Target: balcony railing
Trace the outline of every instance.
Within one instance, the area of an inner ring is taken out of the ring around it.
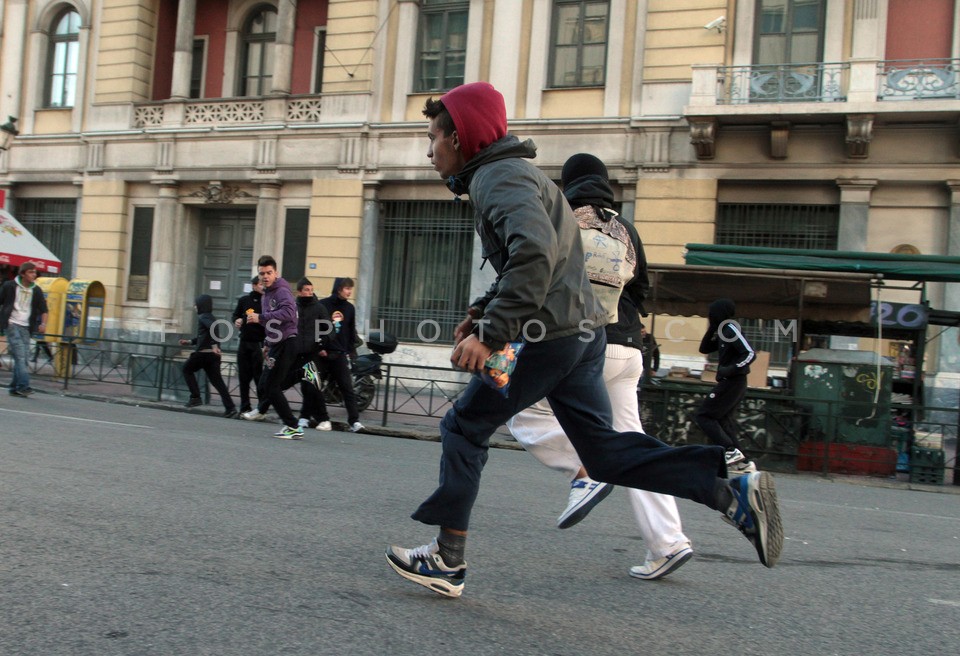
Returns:
[[[945,100],[960,99],[960,59],[933,59],[893,61],[859,60],[849,62],[735,66],[694,65],[690,107],[695,108],[771,103],[872,103],[908,100]]]
[[[180,101],[173,100],[134,104],[132,116],[132,127],[141,129],[162,128],[213,128],[254,126],[266,124],[276,125],[320,123],[326,121],[350,121],[364,116],[367,104],[366,94],[340,94],[335,97],[309,96],[289,96],[273,98],[235,98]]]
[[[849,64],[820,63],[816,64],[803,64],[723,67],[720,71],[723,80],[717,100],[718,104],[774,103],[795,102],[833,102],[846,100],[843,94],[843,78],[849,73]]]
[[[878,99],[885,100],[954,99],[960,99],[960,60],[937,59],[935,60],[910,60],[881,62],[878,67]]]

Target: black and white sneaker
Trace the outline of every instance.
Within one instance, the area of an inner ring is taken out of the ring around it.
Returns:
[[[730,485],[735,499],[723,517],[735,526],[755,547],[762,564],[769,568],[774,567],[781,554],[783,542],[783,530],[773,478],[770,474],[763,472],[755,472],[731,480]]]
[[[439,552],[439,547],[435,538],[431,543],[411,549],[391,546],[386,550],[386,558],[391,567],[401,576],[446,597],[457,598],[462,594],[466,568],[466,562],[454,567],[447,566]]]
[[[568,505],[557,521],[558,528],[565,529],[573,526],[585,518],[595,506],[613,491],[614,486],[594,480],[588,477],[576,479],[572,482],[568,500]]]

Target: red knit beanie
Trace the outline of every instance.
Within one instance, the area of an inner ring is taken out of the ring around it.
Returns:
[[[486,82],[476,82],[459,86],[444,94],[440,99],[452,118],[458,134],[461,151],[468,162],[484,148],[507,134],[507,123],[505,105],[503,97],[492,85]]]

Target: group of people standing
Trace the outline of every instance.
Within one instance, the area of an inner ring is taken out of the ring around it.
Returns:
[[[288,282],[279,275],[275,259],[267,254],[257,261],[258,275],[251,280],[251,291],[239,299],[232,318],[239,335],[237,361],[241,406],[237,409],[220,373],[220,337],[215,332],[211,296],[203,294],[197,297],[195,305],[198,315],[197,337],[180,340],[181,345],[194,344],[196,348],[182,368],[190,393],[187,408],[203,404],[194,372],[202,369],[220,396],[225,408],[224,417],[239,417],[251,421],[263,421],[272,405],[283,425],[273,436],[282,439],[301,440],[306,427],[328,432],[332,425],[320,387],[320,380],[329,377],[340,390],[347,413],[349,431],[356,432],[363,430],[352,382],[351,361],[356,358],[357,333],[354,307],[350,301],[355,284],[351,278],[336,278],[330,296],[317,299],[312,281],[304,277],[297,283],[295,295]],[[299,419],[293,413],[284,392],[299,383],[303,399]],[[251,405],[250,384],[255,383],[257,406]]]

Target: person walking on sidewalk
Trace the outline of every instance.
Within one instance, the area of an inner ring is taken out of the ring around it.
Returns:
[[[259,276],[254,276],[251,281],[251,291],[239,299],[232,316],[235,327],[239,329],[239,342],[236,356],[241,400],[240,412],[245,413],[252,410],[250,399],[250,388],[252,383],[255,390],[263,370],[263,355],[262,351],[265,334],[263,326],[258,323],[247,322],[246,317],[248,313],[261,313],[262,287]]]
[[[247,321],[265,327],[265,346],[267,353],[262,374],[258,386],[258,407],[240,416],[247,420],[262,420],[268,407],[272,404],[284,425],[274,436],[281,439],[300,440],[303,434],[284,394],[284,384],[295,361],[297,353],[297,312],[296,301],[288,283],[279,276],[275,259],[271,256],[265,255],[258,260],[258,274],[264,288],[261,313],[253,312],[247,314]]]
[[[38,275],[37,266],[32,262],[24,262],[19,269],[19,273],[14,279],[5,281],[0,288],[0,330],[5,332],[13,361],[12,378],[9,385],[9,395],[27,398],[34,391],[30,386],[30,381],[28,364],[31,334],[37,333],[42,336],[46,331],[48,308],[42,289],[35,282]]]
[[[351,363],[357,356],[356,350],[357,334],[355,319],[355,309],[350,300],[355,284],[352,278],[346,277],[335,278],[331,295],[320,301],[326,309],[332,322],[332,330],[325,340],[326,355],[320,358],[321,369],[325,372],[329,372],[341,393],[347,413],[348,431],[359,432],[365,428],[359,421],[359,411],[354,390]]]
[[[738,408],[747,391],[747,375],[756,356],[753,349],[734,320],[736,304],[730,299],[718,299],[711,304],[708,311],[709,325],[698,350],[703,354],[719,353],[716,384],[700,405],[694,417],[695,421],[712,443],[723,447],[727,466],[730,471],[743,473],[756,471],[756,465],[748,459],[741,449],[737,436],[738,430],[736,419]]]
[[[640,314],[646,312],[643,305],[649,286],[646,259],[642,243],[634,226],[613,211],[614,195],[604,163],[592,154],[580,153],[569,158],[563,166],[561,177],[563,192],[571,205],[580,227],[588,277],[612,322],[605,327],[607,343],[602,377],[613,409],[613,429],[643,433],[639,412],[637,387],[644,368]],[[548,403],[542,400],[511,418],[507,424],[512,435],[529,452],[544,464],[567,474],[571,481],[568,505],[558,520],[558,528],[568,528],[581,521],[614,487],[591,479]],[[645,562],[628,570],[631,576],[645,580],[662,578],[688,561],[693,555],[690,539],[684,534],[676,502],[672,496],[628,488],[628,497],[647,550]]]
[[[467,566],[464,557],[467,533],[492,433],[515,413],[546,397],[591,477],[599,481],[691,499],[719,511],[752,542],[763,565],[774,566],[781,553],[783,535],[773,478],[763,471],[728,481],[722,447],[698,445],[672,447],[640,432],[619,433],[612,428],[612,408],[602,379],[606,341],[603,327],[607,321],[587,279],[578,225],[571,209],[558,187],[528,160],[535,156],[535,146],[508,134],[503,96],[486,82],[461,85],[425,105],[424,114],[429,119],[427,156],[455,195],[469,193],[483,252],[497,274],[497,280],[457,327],[451,365],[470,372],[480,372],[491,354],[526,334],[540,337],[524,340],[506,396],[475,375],[442,420],[439,487],[412,513],[412,519],[440,528],[436,540],[413,549],[390,545],[385,552],[388,565],[399,575],[444,596],[457,597],[462,593]]]
[[[205,372],[208,380],[218,392],[225,409],[223,416],[227,418],[237,417],[237,408],[221,375],[221,359],[220,338],[215,334],[216,320],[212,313],[213,301],[211,296],[203,294],[196,297],[194,306],[198,316],[198,325],[196,338],[179,340],[180,346],[195,345],[196,349],[189,357],[182,368],[183,376],[191,396],[186,404],[187,409],[204,404],[195,374],[199,369]]]

